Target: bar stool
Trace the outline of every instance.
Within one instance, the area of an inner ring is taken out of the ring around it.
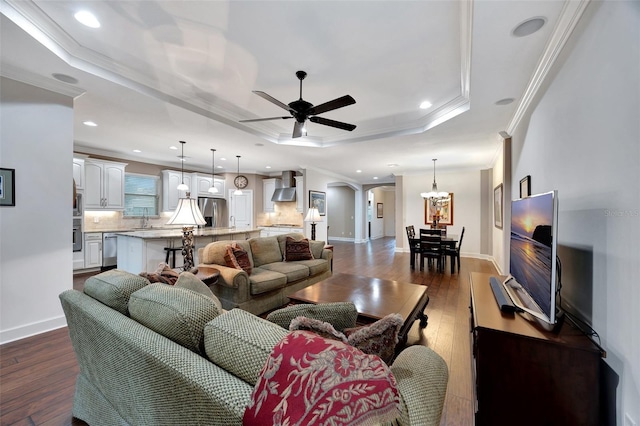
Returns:
[[[171,253],[172,257],[172,261],[170,265],[170,266],[173,270],[176,266],[175,267],[176,261],[176,252],[178,251],[182,251],[183,247],[165,247],[164,250],[166,251],[165,262],[167,264],[169,264],[169,258]]]

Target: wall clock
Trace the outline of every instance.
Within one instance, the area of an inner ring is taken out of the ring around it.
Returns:
[[[242,189],[246,188],[248,184],[248,179],[246,176],[242,175],[237,175],[234,180],[234,184],[237,188]]]

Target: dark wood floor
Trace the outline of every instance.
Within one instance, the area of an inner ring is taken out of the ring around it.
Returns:
[[[429,286],[430,302],[426,310],[429,320],[428,326],[421,330],[416,322],[410,332],[407,345],[426,345],[441,355],[447,363],[450,375],[442,425],[473,425],[473,409],[469,323],[469,273],[473,271],[497,273],[490,262],[471,258],[463,258],[460,273],[436,273],[432,271],[412,271],[409,267],[409,253],[395,253],[395,241],[389,237],[364,244],[334,242],[334,271],[420,284]],[[84,425],[85,423],[71,418],[71,412],[75,380],[78,368],[66,328],[57,330],[0,346],[0,425]],[[74,276],[74,288],[81,290],[84,281],[90,274]]]

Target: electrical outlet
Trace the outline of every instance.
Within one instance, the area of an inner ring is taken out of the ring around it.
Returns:
[[[93,222],[97,224],[98,222],[99,224],[99,218],[100,217],[96,216],[93,218]]]
[[[625,413],[624,424],[624,426],[636,426],[636,423],[632,418],[629,413]]]

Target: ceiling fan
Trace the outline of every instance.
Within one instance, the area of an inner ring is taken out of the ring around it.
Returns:
[[[356,129],[355,125],[316,116],[323,113],[350,105],[357,103],[349,94],[316,106],[302,99],[302,82],[308,74],[304,71],[297,71],[296,75],[300,82],[300,98],[292,102],[287,105],[264,92],[260,91],[254,91],[252,92],[272,103],[288,111],[292,115],[288,116],[241,120],[239,122],[253,122],[280,119],[289,119],[294,118],[296,120],[293,131],[292,138],[297,138],[303,136],[303,132],[304,124],[307,119],[311,122],[350,131]]]

